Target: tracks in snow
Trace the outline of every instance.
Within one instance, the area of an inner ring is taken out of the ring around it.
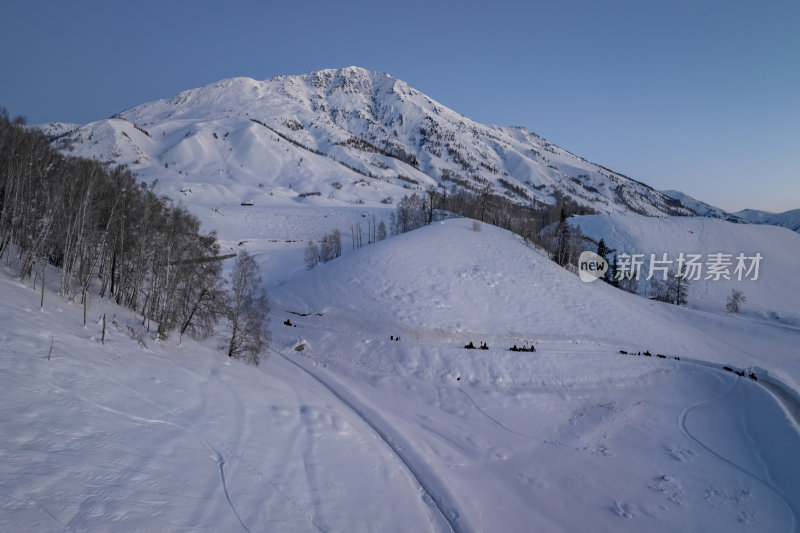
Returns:
[[[534,438],[530,436],[515,430],[508,427],[498,420],[484,411],[483,409],[479,407],[469,394],[460,388],[456,388],[472,405],[476,410],[490,420],[495,424],[504,430],[508,432],[525,438],[531,439]]]
[[[359,405],[353,400],[344,396],[337,388],[318,374],[300,363],[279,352],[272,350],[278,355],[307,374],[324,387],[371,428],[374,432],[391,450],[413,477],[425,495],[424,500],[431,505],[447,526],[449,530],[455,533],[460,533],[468,530],[459,521],[459,514],[454,505],[453,498],[449,495],[444,487],[436,487],[432,485],[439,485],[438,480],[433,480],[428,476],[423,475],[415,464],[413,459],[409,457],[410,453],[400,442],[398,437],[390,436],[377,420],[381,417],[374,413],[367,414],[368,408]]]
[[[229,494],[224,471],[225,460],[218,450],[217,450],[207,442],[205,443],[214,454],[218,465],[220,477],[224,495],[232,511],[236,517],[245,532],[250,533],[249,528],[244,523],[232,502]]]
[[[687,426],[686,420],[688,416],[694,409],[717,402],[722,400],[733,392],[735,388],[739,385],[740,381],[736,379],[731,387],[724,392],[711,398],[697,402],[685,408],[681,413],[679,417],[679,426],[682,432],[691,440],[707,452],[719,460],[752,479],[775,495],[785,508],[789,516],[790,527],[788,529],[789,533],[794,533],[797,523],[797,519],[793,510],[780,490],[767,480],[762,478],[717,452],[689,430]],[[717,379],[720,379],[715,374],[706,370],[703,370]]]
[[[67,395],[77,401],[121,418],[126,418],[136,423],[149,425],[154,424],[168,426],[185,433],[190,440],[211,452],[210,459],[215,463],[225,503],[231,510],[242,530],[249,533],[250,529],[245,523],[234,503],[225,471],[225,466],[231,463],[248,470],[258,478],[261,484],[288,503],[290,510],[306,519],[318,532],[327,530],[308,511],[305,505],[283,489],[280,484],[273,481],[261,469],[245,458],[242,454],[209,435],[203,428],[199,427],[179,411],[143,393],[136,389],[115,379],[89,360],[83,363],[95,371],[96,379],[101,379],[118,391],[124,390],[154,408],[162,415],[158,418],[141,416],[107,406],[76,392],[58,387],[45,377],[33,376],[35,381],[57,393]],[[231,385],[226,385],[227,390],[234,396],[232,413],[242,412],[242,404]],[[31,502],[66,530],[75,531],[69,525],[65,525],[38,503]]]

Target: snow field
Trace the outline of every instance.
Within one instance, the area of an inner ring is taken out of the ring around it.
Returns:
[[[412,477],[360,419],[346,409],[299,370],[276,359],[260,370],[229,361],[211,348],[187,340],[180,346],[159,343],[143,332],[147,350],[129,337],[125,325],[139,326],[126,310],[96,302],[92,316],[108,308],[109,331],[105,347],[100,342],[101,327],[96,321],[82,328],[82,309],[47,295],[44,312],[38,309],[37,294],[2,276],[3,297],[0,355],[2,387],[0,447],[0,529],[12,531],[238,531],[389,530],[430,530],[435,522]],[[123,331],[109,323],[113,311]],[[52,335],[54,340],[51,360],[46,359]]]
[[[37,294],[4,275],[0,279],[0,359],[3,401],[0,405],[0,527],[11,530],[274,531],[527,531],[533,528],[554,531],[794,530],[797,524],[800,471],[792,458],[800,437],[785,408],[760,384],[690,360],[747,367],[794,385],[800,378],[794,355],[799,333],[792,326],[651,302],[597,283],[585,284],[507,232],[486,225],[476,234],[468,220],[447,221],[350,252],[309,272],[272,250],[287,245],[266,239],[269,232],[289,240],[320,230],[328,231],[355,214],[347,210],[303,224],[303,207],[240,212],[252,218],[220,225],[221,240],[245,244],[278,280],[270,286],[275,354],[257,369],[229,361],[209,343],[159,342],[139,328],[137,318],[105,301],[92,301],[89,326],[81,327],[82,310],[48,292],[41,312]],[[681,361],[618,354],[620,349],[681,356]],[[98,316],[116,317],[102,346]],[[536,353],[507,351],[527,341],[536,345]],[[490,350],[463,350],[468,341],[488,343]],[[128,336],[128,325],[143,336],[146,349]]]

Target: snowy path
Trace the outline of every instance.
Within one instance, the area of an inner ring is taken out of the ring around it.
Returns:
[[[332,384],[332,380],[322,376],[322,370],[312,370],[308,365],[292,359],[279,352],[274,352],[285,360],[304,371],[333,394],[340,401],[366,423],[392,451],[405,466],[417,482],[425,495],[425,501],[430,503],[450,530],[459,533],[471,530],[464,527],[459,521],[459,514],[452,496],[430,470],[423,471],[422,465],[414,464],[422,460],[398,433],[391,434],[391,430],[375,411],[364,405],[360,405],[351,397]]]

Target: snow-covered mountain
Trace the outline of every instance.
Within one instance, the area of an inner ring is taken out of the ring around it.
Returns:
[[[747,221],[736,214],[733,214],[704,202],[700,201],[685,193],[675,190],[663,190],[662,193],[669,197],[681,202],[685,206],[693,211],[698,215],[703,217],[716,218],[736,223],[741,223]]]
[[[480,190],[489,185],[519,203],[543,202],[552,204],[559,194],[603,213],[623,213],[693,215],[689,208],[649,186],[574,155],[522,127],[504,127],[479,124],[437,102],[389,74],[351,67],[258,81],[248,78],[232,78],[181,93],[172,98],[146,103],[106,119],[80,126],[53,123],[42,127],[58,148],[69,154],[129,165],[144,181],[158,181],[159,191],[174,197],[193,194],[192,202],[222,206],[254,201],[266,195],[298,201],[322,201],[330,205],[390,202],[401,198],[406,189],[424,189],[442,184]]]
[[[774,225],[784,227],[796,232],[800,232],[800,209],[796,209],[780,213],[773,213],[765,211],[746,209],[736,213],[737,216],[751,223]]]
[[[791,210],[781,213],[775,213],[751,209],[746,209],[735,213],[731,213],[696,199],[680,191],[674,190],[663,190],[663,194],[678,201],[701,217],[718,218],[729,222],[763,224],[784,227],[796,232],[800,232],[800,209]]]

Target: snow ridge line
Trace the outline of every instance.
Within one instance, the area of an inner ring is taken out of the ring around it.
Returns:
[[[436,495],[430,486],[402,451],[400,446],[393,441],[389,435],[364,413],[364,411],[343,395],[329,383],[314,372],[280,352],[270,349],[285,360],[306,373],[329,391],[369,426],[375,433],[392,451],[413,477],[427,497],[433,504],[440,515],[453,533],[461,533],[466,531],[457,521],[459,515],[451,504],[451,513],[446,509],[441,497]]]

